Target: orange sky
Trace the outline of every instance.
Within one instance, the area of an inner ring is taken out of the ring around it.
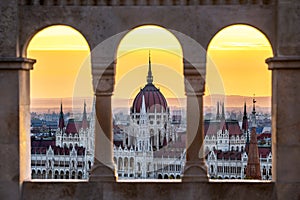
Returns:
[[[267,66],[264,62],[265,59],[272,56],[272,52],[266,37],[254,28],[247,26],[231,26],[218,33],[210,43],[208,53],[211,59],[208,63],[207,68],[207,83],[208,87],[206,94],[213,93],[222,93],[224,90],[227,95],[234,95],[251,96],[255,93],[258,96],[271,96],[271,73],[267,70]],[[38,59],[31,74],[31,98],[62,98],[75,96],[73,95],[90,96],[92,93],[90,64],[87,58],[89,51],[88,45],[81,34],[70,27],[62,26],[55,26],[43,30],[36,35],[29,44],[28,51],[28,57]],[[148,26],[135,29],[125,36],[119,47],[116,73],[115,98],[132,98],[146,82],[146,78],[148,66],[148,50],[151,49],[151,59],[153,64],[153,68],[154,83],[159,87],[166,97],[184,97],[184,93],[182,71],[182,64],[180,56],[182,54],[180,45],[175,37],[168,31],[159,27]],[[220,74],[223,79],[216,79],[216,73]]]

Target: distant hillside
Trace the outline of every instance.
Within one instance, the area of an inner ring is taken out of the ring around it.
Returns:
[[[242,107],[244,104],[245,101],[248,106],[252,105],[252,103],[253,97],[244,96],[234,95],[230,95],[223,97],[225,96],[212,95],[210,96],[205,96],[204,98],[204,102],[205,106],[216,106],[216,102],[219,101],[224,101],[226,107]],[[269,96],[265,96],[261,97],[255,97],[257,107],[267,107],[265,108],[271,107],[271,97]]]
[[[31,99],[31,112],[51,112],[59,112],[61,100],[63,103],[64,112],[82,112],[83,108],[84,101],[86,101],[87,107],[87,111],[89,112],[91,111],[92,103],[93,101],[91,97],[80,97],[74,98],[68,97],[70,98],[37,98]],[[216,107],[217,101],[223,101],[224,99],[226,110],[239,110],[243,107],[245,100],[248,107],[252,107],[252,97],[247,97],[235,95],[225,96],[212,95],[214,96],[204,96],[204,105],[205,109],[209,109],[214,110]],[[120,99],[112,98],[112,107],[114,111],[123,110],[129,110],[132,104],[133,99]],[[271,104],[271,97],[255,97],[257,110],[270,110]],[[173,98],[168,98],[167,101],[169,106],[173,109],[178,109],[186,106],[186,98],[180,98],[179,99]]]
[[[46,113],[59,112],[61,101],[63,104],[63,110],[65,113],[70,112],[74,112],[72,113],[78,112],[82,112],[84,107],[84,101],[86,102],[87,108],[87,112],[90,112],[92,107],[92,103],[93,101],[91,97],[81,97],[73,98],[69,97],[67,98],[33,98],[31,99],[30,112]]]

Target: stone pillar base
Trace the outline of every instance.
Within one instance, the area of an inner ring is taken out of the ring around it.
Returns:
[[[196,162],[191,162],[187,161],[185,165],[184,173],[182,178],[182,182],[208,182],[207,167],[205,162],[204,161]]]
[[[115,173],[115,168],[113,162],[111,166],[107,165],[104,164],[99,162],[99,161],[95,159],[95,162],[92,168],[91,174],[89,178],[89,181],[92,182],[116,182],[117,179]]]

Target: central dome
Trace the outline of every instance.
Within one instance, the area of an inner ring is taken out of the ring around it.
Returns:
[[[139,113],[142,105],[142,99],[144,95],[145,100],[145,104],[146,110],[149,114],[150,111],[151,113],[155,112],[155,108],[157,113],[162,111],[165,112],[167,108],[167,102],[165,98],[158,88],[156,88],[152,83],[150,84],[148,83],[144,88],[140,90],[140,91],[135,98],[133,102],[132,111],[133,112]]]
[[[147,112],[150,113],[148,112],[154,113],[156,109],[156,112],[166,112],[167,108],[167,102],[165,98],[158,88],[156,88],[154,84],[151,82],[153,82],[153,78],[151,68],[150,52],[149,54],[149,66],[148,70],[147,83],[144,88],[142,88],[135,98],[133,102],[133,104],[131,112],[134,113],[140,113],[140,110],[142,106],[142,100],[144,95],[145,103],[145,107]]]

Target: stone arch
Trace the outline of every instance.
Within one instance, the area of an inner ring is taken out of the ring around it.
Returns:
[[[52,170],[49,170],[47,177],[48,179],[52,179]]]
[[[35,179],[36,177],[36,171],[33,169],[32,168],[31,175],[32,179]]]
[[[251,27],[257,30],[264,35],[269,42],[272,49],[273,56],[276,48],[274,34],[273,36],[272,30],[269,29],[269,27],[267,27],[262,24],[261,25],[257,23],[253,22],[248,22],[250,23],[225,23],[218,26],[212,28],[212,33],[211,31],[210,37],[207,44],[206,49],[208,49],[210,43],[215,36],[220,32],[226,28],[231,26],[238,25],[243,25]]]
[[[83,177],[83,173],[80,171],[79,170],[77,177],[78,179],[82,179]]]
[[[274,45],[274,41],[268,38],[268,35],[271,35],[271,33],[266,34],[264,31],[270,31],[266,28],[262,26],[255,26],[250,24],[252,23],[229,23],[227,24],[221,24],[218,28],[214,30],[212,35],[206,48],[207,51],[208,52],[211,48],[212,44],[214,40],[218,36],[222,35],[222,33],[227,31],[231,29],[231,30],[235,28],[240,27],[247,29],[249,29],[246,31],[253,31],[260,35],[264,38],[266,43],[271,46],[270,47],[272,52],[272,55],[274,55],[274,50],[275,46]],[[217,83],[214,80],[214,85],[219,85],[213,87],[219,87],[223,89],[222,94],[225,95],[225,89],[223,85],[223,80],[229,80],[227,79],[222,79],[219,73],[218,72],[214,72],[214,76],[218,76],[220,77]],[[210,57],[207,53],[207,58],[208,62],[207,63],[207,67],[209,66],[213,66]],[[213,84],[207,79],[206,79],[209,90],[213,90],[214,88],[211,89],[209,86]],[[262,64],[264,64],[266,60],[264,60]],[[215,92],[220,93],[220,90]],[[219,69],[215,70],[213,71],[219,71]],[[265,70],[267,71],[267,67]],[[262,84],[262,80],[260,80],[261,82]],[[233,45],[228,45],[231,46]],[[269,76],[268,79],[270,78]]]
[[[61,170],[60,173],[60,179],[64,179],[65,178],[64,173],[65,172]]]
[[[37,26],[24,32],[23,33],[21,36],[21,54],[23,57],[27,57],[27,50],[30,43],[35,36],[41,31],[45,30],[46,28],[50,28],[54,26],[65,26],[74,29],[74,31],[78,32],[84,38],[88,45],[89,49],[91,49],[90,43],[89,42],[86,36],[86,33],[74,25],[73,25],[66,23],[50,23],[48,24],[44,24],[41,26]]]
[[[65,173],[65,179],[69,179],[70,177],[68,169]]]
[[[130,165],[130,169],[133,170],[134,166],[134,158],[132,157],[130,157],[130,163],[129,161]]]
[[[124,170],[127,171],[129,167],[129,164],[128,157],[125,157],[124,160]]]
[[[122,170],[123,168],[123,160],[120,156],[118,159],[118,170]]]
[[[162,174],[158,174],[158,179],[163,179],[163,178]]]
[[[58,170],[55,170],[54,177],[54,179],[58,179],[59,178],[59,174]]]
[[[71,179],[75,179],[76,177],[76,173],[77,172],[73,171],[71,173]]]
[[[141,170],[141,165],[139,161],[137,164],[137,171],[140,172]]]
[[[169,178],[168,174],[164,174],[163,178],[165,179],[169,179]]]

